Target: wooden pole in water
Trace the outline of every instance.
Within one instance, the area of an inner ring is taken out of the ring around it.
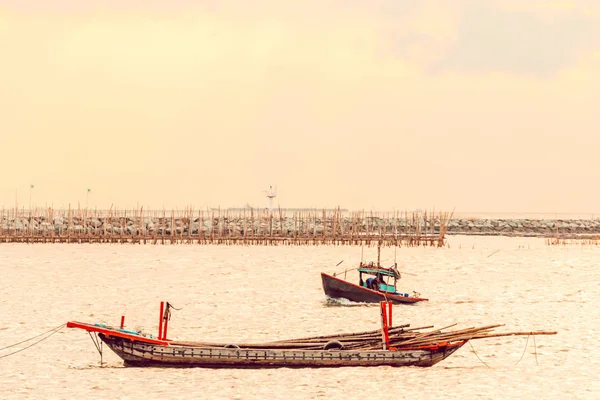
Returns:
[[[393,216],[394,220],[394,239],[396,239],[397,233],[397,223],[398,219],[397,216],[397,212],[394,210]]]
[[[343,222],[342,212],[340,208],[340,206],[338,206],[338,225],[340,229],[341,235],[343,237],[345,236],[344,221]]]
[[[337,212],[335,208],[331,216],[331,235],[334,241],[335,241],[336,235],[336,220]]]
[[[371,233],[373,221],[373,211],[371,211],[370,213],[370,217],[371,218],[367,217],[367,236],[369,237],[369,241],[370,239]],[[370,248],[370,245],[369,246]]]
[[[304,216],[303,220],[304,226],[304,230],[305,236],[307,236],[308,237],[310,233],[309,229],[310,219],[310,211],[306,211],[308,212],[304,212]]]
[[[204,213],[202,209],[200,212],[200,222],[199,226],[198,235],[199,239],[201,239],[200,234],[200,229],[202,229],[202,237],[203,239],[205,235],[204,224]]]
[[[69,203],[68,217],[67,234],[68,242],[70,243],[71,224],[72,222],[72,213],[71,208]]]
[[[172,208],[171,221],[171,225],[170,240],[170,244],[173,244],[174,242],[176,232],[175,225],[175,217],[174,208]]]
[[[146,227],[144,222],[143,207],[144,206],[141,206],[139,215],[139,219],[138,223],[139,227],[139,234],[144,236],[142,237],[145,237],[146,233]]]
[[[163,208],[161,223],[161,231],[162,235],[161,239],[161,243],[164,245],[165,241],[166,229],[166,211],[164,207]]]
[[[262,234],[262,209],[259,207],[257,207],[256,212],[256,235],[259,239],[259,241]]]
[[[210,220],[210,240],[212,243],[215,239],[215,213],[213,210]]]
[[[243,214],[243,230],[244,242],[246,241],[247,233],[247,224],[246,211],[246,207],[244,207]]]
[[[282,236],[283,236],[284,228],[283,216],[283,212],[280,206],[281,205],[278,205],[279,215],[279,226],[280,224],[279,235]]]
[[[323,243],[326,236],[327,224],[326,217],[326,213],[325,209],[323,209],[322,214],[323,232]]]

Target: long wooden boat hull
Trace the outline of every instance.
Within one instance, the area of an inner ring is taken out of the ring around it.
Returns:
[[[387,366],[395,367],[408,366],[430,367],[443,360],[464,345],[465,341],[451,343],[440,346],[389,351],[381,350],[362,351],[342,350],[274,350],[270,349],[218,348],[183,346],[174,344],[164,345],[150,343],[101,333],[97,336],[124,361],[126,366],[147,367],[194,367],[217,368],[277,368],[356,367]]]
[[[414,304],[422,301],[426,301],[429,299],[414,297],[405,297],[388,293],[379,292],[374,290],[368,289],[327,274],[321,273],[323,289],[327,296],[333,298],[344,298],[354,302],[375,303],[382,301],[391,301],[395,304]]]

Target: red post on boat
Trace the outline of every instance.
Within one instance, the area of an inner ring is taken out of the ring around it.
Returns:
[[[121,321],[120,328],[123,329],[124,327],[124,323],[125,317],[123,316],[121,316]]]
[[[163,318],[163,314],[164,302],[161,302],[160,305],[160,309],[159,324],[158,339],[161,340],[162,338],[162,330]]]
[[[393,303],[390,301],[388,301],[388,327],[393,327],[392,320],[392,311]]]
[[[163,318],[164,318],[164,322],[163,335],[162,340],[167,340],[167,335],[168,319],[169,321],[168,314],[168,302],[167,304]]]
[[[384,327],[385,341],[386,345],[386,349],[389,349],[389,327],[386,320],[386,322]],[[384,311],[384,319],[386,319],[386,315],[385,308]]]
[[[383,350],[387,350],[389,347],[389,334],[388,327],[387,306],[387,302],[385,301],[381,301],[380,304],[381,315],[382,329],[382,342]]]

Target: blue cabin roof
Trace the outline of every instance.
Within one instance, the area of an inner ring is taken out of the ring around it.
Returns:
[[[380,275],[394,277],[394,272],[389,270],[374,268],[358,268],[358,272],[374,275]]]

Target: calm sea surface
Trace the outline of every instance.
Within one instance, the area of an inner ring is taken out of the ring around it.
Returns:
[[[1,399],[91,398],[156,399],[313,399],[362,399],[366,398],[407,399],[600,399],[600,307],[600,247],[580,246],[548,247],[542,239],[451,236],[445,248],[399,248],[396,254],[399,270],[416,275],[404,274],[399,287],[404,292],[416,291],[431,300],[414,306],[394,306],[394,324],[409,323],[414,327],[429,325],[441,327],[457,322],[459,328],[499,323],[506,325],[497,331],[558,330],[558,336],[538,336],[534,341],[525,337],[476,340],[434,367],[242,370],[124,368],[120,359],[105,347],[105,366],[99,367],[99,355],[86,332],[66,328],[38,345],[0,360]],[[42,333],[70,320],[117,325],[124,314],[126,327],[157,333],[159,301],[168,301],[181,310],[174,312],[168,330],[171,339],[257,342],[314,335],[379,329],[378,306],[330,302],[323,294],[319,272],[340,272],[360,261],[361,247],[244,247],[109,245],[31,245],[1,244],[0,249],[0,348]],[[382,249],[382,263],[393,264],[394,248]],[[376,260],[376,248],[364,248],[364,259]],[[0,351],[1,357],[25,345]],[[357,280],[357,272],[349,272],[348,279]]]

